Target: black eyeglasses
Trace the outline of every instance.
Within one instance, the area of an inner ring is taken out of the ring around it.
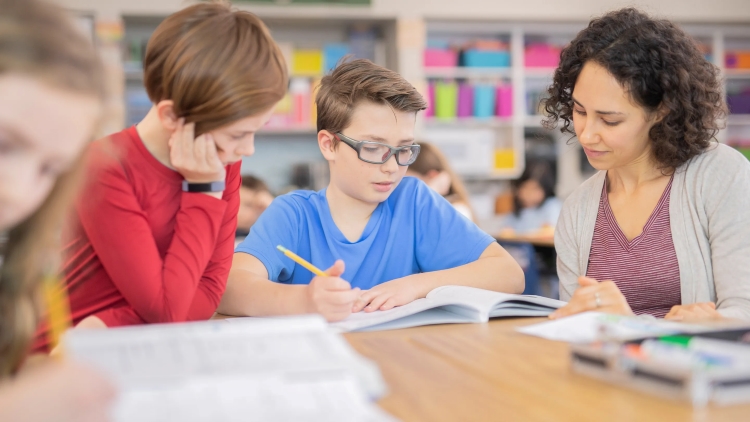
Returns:
[[[348,145],[356,151],[360,160],[368,163],[377,164],[382,164],[388,161],[391,157],[395,155],[397,164],[401,166],[407,166],[413,163],[419,154],[420,150],[420,146],[415,144],[399,147],[392,147],[388,145],[380,143],[368,141],[358,141],[339,133],[334,134],[339,140]]]

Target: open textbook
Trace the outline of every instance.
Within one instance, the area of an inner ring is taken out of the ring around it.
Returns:
[[[68,357],[91,365],[110,375],[120,390],[112,418],[116,422],[208,421],[213,420],[226,422],[241,421],[393,421],[391,417],[372,404],[371,400],[385,394],[385,385],[375,364],[358,355],[341,336],[331,331],[323,319],[315,316],[246,320],[231,324],[221,321],[178,324],[166,324],[98,330],[72,330],[65,335],[63,346]]]
[[[418,299],[408,304],[387,311],[361,312],[353,314],[344,320],[330,325],[342,331],[369,331],[395,329],[434,324],[453,323],[478,323],[485,322],[494,317],[523,317],[546,316],[566,303],[558,300],[537,296],[508,294],[464,286],[443,286],[432,290],[425,298]]]

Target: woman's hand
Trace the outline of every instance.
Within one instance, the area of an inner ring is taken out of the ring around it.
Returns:
[[[548,317],[554,319],[560,318],[587,311],[595,311],[613,314],[632,315],[633,313],[627,301],[622,293],[613,281],[609,280],[598,282],[594,279],[586,277],[579,277],[578,281],[580,286],[574,293],[567,305],[557,310]]]
[[[668,320],[688,322],[697,322],[702,321],[723,319],[724,317],[716,311],[716,305],[712,302],[704,302],[686,305],[679,305],[673,306],[668,314],[664,318]]]
[[[226,170],[218,156],[217,148],[212,135],[207,133],[194,138],[195,123],[184,124],[184,118],[178,121],[177,127],[169,139],[170,155],[170,161],[173,167],[190,183],[208,183],[218,181],[224,181],[226,177]]]

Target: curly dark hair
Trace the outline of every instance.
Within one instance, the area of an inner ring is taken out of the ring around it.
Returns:
[[[663,170],[671,171],[707,149],[721,127],[719,123],[727,112],[722,93],[719,69],[706,60],[693,39],[670,21],[653,19],[635,8],[625,8],[592,20],[561,53],[561,61],[555,72],[553,82],[542,102],[548,117],[543,122],[548,129],[556,128],[559,120],[563,121],[561,132],[576,135],[571,127],[573,108],[572,94],[577,79],[586,62],[592,61],[604,67],[630,95],[632,101],[650,113],[658,110],[665,113],[662,119],[651,128],[649,133],[656,161]]]

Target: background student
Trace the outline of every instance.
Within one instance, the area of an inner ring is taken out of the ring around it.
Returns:
[[[554,267],[554,252],[550,249],[540,249],[527,242],[511,240],[517,235],[552,238],[562,205],[555,195],[556,178],[552,168],[547,161],[528,160],[524,171],[519,178],[511,182],[511,189],[513,201],[513,210],[506,218],[500,236],[505,238],[499,242],[516,260],[523,269],[526,283],[524,294],[542,294],[540,280],[542,271],[549,273],[547,266]],[[552,276],[550,296],[554,297],[556,293],[556,277]]]
[[[422,180],[429,186],[449,201],[457,211],[471,220],[475,221],[474,215],[469,202],[469,196],[460,178],[452,169],[447,159],[437,146],[424,141],[419,141],[420,151],[415,161],[408,167],[406,175],[416,177]]]
[[[243,175],[241,178],[241,184],[239,194],[240,200],[237,223],[237,236],[245,237],[248,234],[252,226],[263,212],[270,205],[274,198],[274,196],[264,181],[256,176],[250,175]]]
[[[225,3],[210,2],[193,5],[166,18],[149,38],[144,60],[144,82],[153,106],[141,123],[94,143],[89,153],[88,179],[76,208],[75,219],[64,237],[66,244],[64,269],[74,321],[84,328],[207,319],[213,314],[223,294],[233,252],[239,196],[241,158],[254,153],[254,135],[269,118],[274,105],[286,93],[287,79],[284,58],[261,20],[249,12],[236,11]],[[39,349],[47,346],[43,335],[36,344]]]
[[[0,151],[0,421],[42,422],[105,421],[114,395],[113,386],[88,368],[64,361],[37,362],[30,368],[23,367],[34,330],[44,308],[38,300],[43,279],[55,271],[59,256],[59,228],[76,184],[80,153],[93,134],[103,106],[103,74],[92,45],[73,26],[59,8],[33,0],[0,0]]]
[[[226,292],[218,311],[224,314],[253,316],[318,313],[332,321],[345,319],[351,312],[385,310],[409,303],[441,285],[456,284],[515,293],[523,290],[523,272],[506,251],[468,219],[459,214],[444,198],[416,178],[404,177],[407,169],[420,152],[414,141],[415,114],[427,106],[422,96],[398,74],[365,60],[355,60],[340,65],[322,80],[316,99],[317,109],[318,145],[330,168],[330,184],[322,191],[297,191],[278,197],[259,219],[244,242],[237,248]],[[320,268],[328,268],[327,276],[315,276],[277,251],[277,244],[286,247]]]
[[[526,168],[519,178],[510,182],[513,196],[513,212],[506,218],[504,233],[529,235],[549,233],[551,237],[558,219],[562,204],[555,196],[555,175],[551,166],[546,161],[531,161],[526,163]]]
[[[678,320],[733,318],[750,320],[750,180],[750,162],[737,151],[713,139],[726,112],[717,68],[707,61],[691,37],[669,21],[653,19],[636,9],[623,9],[593,20],[564,50],[544,107],[549,114],[548,126],[563,120],[563,131],[574,132],[592,166],[600,171],[566,199],[555,234],[561,297],[570,303],[552,315],[558,317],[589,310],[627,314],[646,314]]]

